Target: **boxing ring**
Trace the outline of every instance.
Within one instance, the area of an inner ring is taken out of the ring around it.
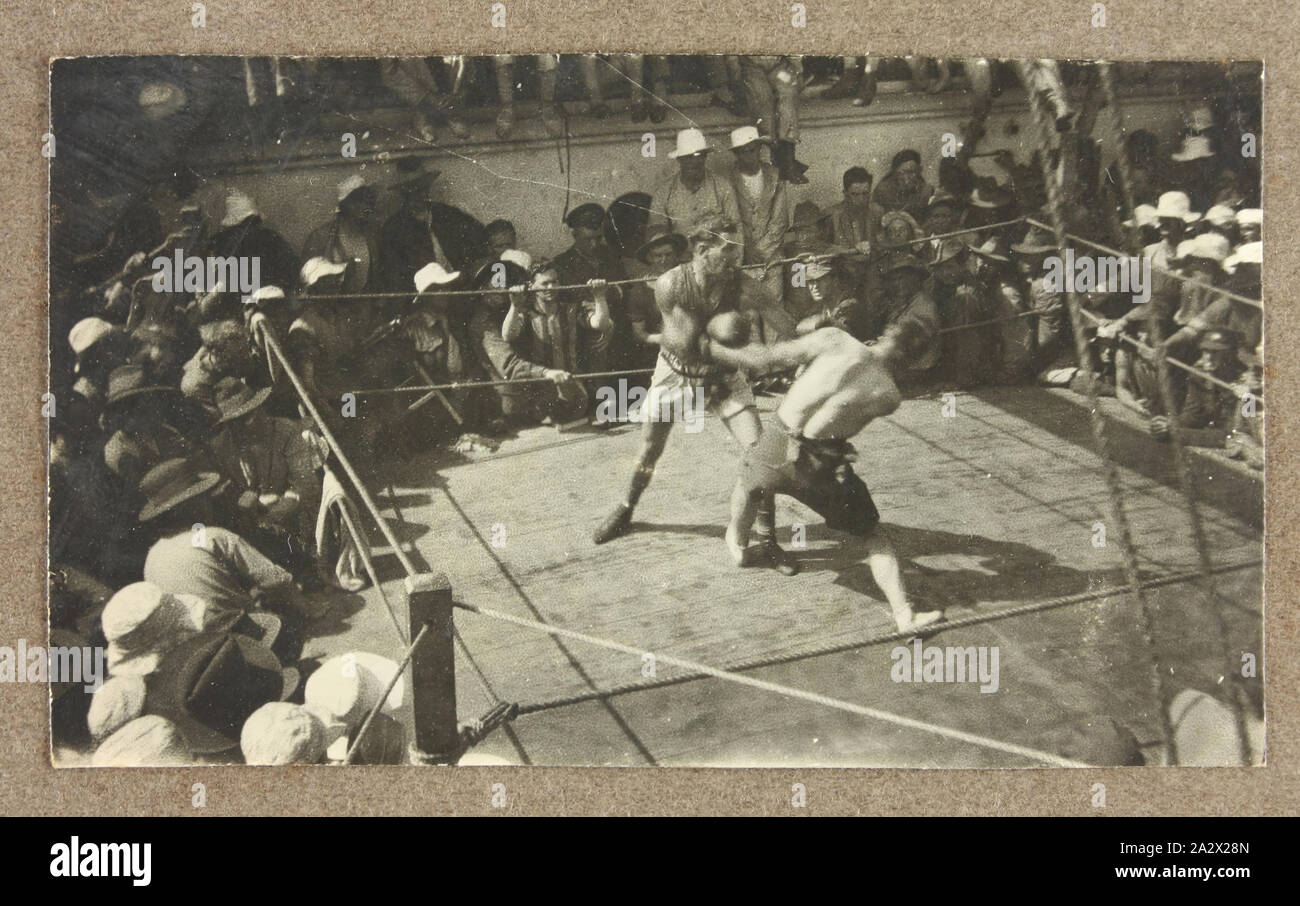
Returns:
[[[730,566],[721,539],[736,456],[717,425],[672,441],[627,538],[596,550],[588,536],[599,515],[616,497],[640,445],[636,430],[626,427],[556,440],[532,434],[499,453],[447,463],[431,452],[374,476],[361,476],[325,423],[268,326],[262,325],[265,346],[285,372],[368,514],[396,574],[368,560],[372,599],[355,616],[375,646],[382,631],[408,679],[412,763],[452,763],[474,746],[518,764],[857,764],[865,766],[1082,766],[1092,763],[1078,738],[1108,719],[1132,724],[1148,760],[1177,764],[1168,706],[1177,685],[1221,688],[1235,716],[1241,765],[1258,762],[1244,727],[1246,704],[1236,678],[1239,651],[1262,651],[1262,527],[1235,506],[1261,490],[1239,475],[1235,491],[1174,438],[1158,463],[1090,380],[1083,406],[1035,386],[949,394],[961,418],[944,418],[938,399],[914,398],[854,439],[863,455],[857,468],[872,489],[904,565],[904,581],[919,606],[946,610],[922,644],[1003,645],[1015,664],[1000,697],[971,688],[923,688],[890,680],[888,659],[911,635],[893,632],[856,543],[839,544],[800,503],[778,500],[778,532],[804,526],[803,574],[793,578]],[[1058,247],[1076,243],[1116,252],[1065,232],[1057,183],[1043,155],[1051,224]],[[1088,313],[1071,290],[1066,294],[1080,368],[1089,374]],[[357,390],[357,396],[441,392],[500,383],[491,380]],[[1157,355],[1162,395],[1171,400],[1169,367],[1192,367]],[[1030,100],[1046,146],[1051,120],[1037,97]],[[349,761],[387,694],[383,695],[351,746]],[[418,296],[480,294],[489,290],[429,291]],[[968,329],[1003,322],[1005,317],[947,329]],[[366,530],[348,520],[345,528],[360,539]],[[367,484],[383,484],[382,506]],[[647,372],[601,372],[606,378]]]

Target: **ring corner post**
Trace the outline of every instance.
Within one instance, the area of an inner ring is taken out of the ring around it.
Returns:
[[[416,639],[424,627],[428,627],[427,638],[414,651],[411,660],[411,686],[414,721],[414,739],[410,749],[411,761],[417,764],[447,764],[455,762],[460,752],[460,743],[456,703],[452,589],[448,578],[440,573],[421,573],[407,577],[403,585],[408,607],[410,638]]]

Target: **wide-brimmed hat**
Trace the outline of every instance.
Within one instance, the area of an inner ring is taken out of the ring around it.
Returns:
[[[280,287],[273,285],[259,286],[255,291],[242,299],[242,305],[260,309],[271,303],[282,303],[287,299],[286,294]]]
[[[172,594],[149,582],[136,582],[123,587],[109,599],[101,616],[101,627],[107,643],[107,664],[112,675],[144,676],[154,671],[167,651],[203,630],[209,619],[219,611],[199,596]]]
[[[992,236],[979,246],[970,246],[970,252],[984,259],[1001,263],[1009,263],[1011,259],[1009,257],[1006,238],[1000,236]]]
[[[283,701],[275,701],[264,704],[249,716],[240,730],[239,743],[246,764],[276,766],[288,764],[316,764],[321,762],[325,754],[327,743],[327,732],[322,720],[308,707]]]
[[[645,240],[636,250],[635,257],[644,263],[649,252],[653,249],[664,244],[671,244],[675,257],[679,259],[685,255],[688,245],[686,238],[673,230],[670,226],[663,225],[652,230]]]
[[[100,741],[110,736],[126,724],[142,715],[147,692],[147,685],[143,676],[129,675],[113,675],[92,695],[87,715],[87,725],[93,740]]]
[[[1236,212],[1229,206],[1220,204],[1216,204],[1209,208],[1204,215],[1204,220],[1212,226],[1220,228],[1225,228],[1236,224]]]
[[[350,175],[337,185],[337,200],[341,203],[354,192],[369,186],[369,184],[364,177],[360,173],[355,173]]]
[[[250,217],[259,215],[256,205],[250,196],[237,190],[231,190],[225,198],[225,212],[220,225],[224,227],[234,227]]]
[[[390,715],[401,708],[404,697],[404,678],[400,677],[397,662],[370,652],[358,651],[344,654],[326,661],[309,677],[304,690],[305,703],[330,727],[336,725],[344,729],[330,741],[327,755],[332,760],[343,760],[350,740],[369,712],[379,703],[388,683],[398,677],[393,689],[383,701],[380,713]]]
[[[1188,113],[1186,120],[1188,128],[1195,133],[1203,133],[1213,128],[1214,124],[1213,111],[1208,103],[1197,103]]]
[[[161,393],[173,393],[178,391],[173,387],[151,383],[144,367],[140,365],[129,364],[114,368],[109,375],[105,403],[105,407],[113,407],[126,400],[146,394]]]
[[[145,715],[136,718],[123,725],[102,742],[91,758],[93,767],[142,767],[187,765],[193,763],[194,756],[177,725],[164,717],[156,715]]]
[[[945,191],[940,190],[933,193],[927,202],[927,210],[932,210],[937,207],[942,206],[948,206],[954,208],[960,208],[964,205],[959,198]]]
[[[1027,255],[1043,254],[1059,250],[1053,233],[1040,227],[1031,225],[1030,229],[1021,241],[1010,246],[1013,254]]]
[[[1190,198],[1186,193],[1179,191],[1170,191],[1160,195],[1156,206],[1155,217],[1159,219],[1169,218],[1182,220],[1186,223],[1192,223],[1200,219],[1201,215],[1191,211]]]
[[[140,483],[140,491],[147,500],[138,517],[141,522],[150,520],[192,498],[210,490],[222,480],[218,473],[200,471],[196,460],[184,458],[175,458],[159,464],[145,474]]]
[[[935,256],[931,264],[938,265],[965,256],[969,250],[969,246],[960,238],[952,237],[940,241],[935,250]]]
[[[315,256],[310,258],[303,264],[299,275],[302,286],[308,290],[319,281],[328,277],[339,276],[346,272],[348,264],[340,262],[336,263],[322,256]]]
[[[440,264],[435,261],[427,264],[418,270],[414,276],[414,286],[416,291],[422,293],[431,286],[450,284],[461,277],[460,271],[448,271]]]
[[[1170,155],[1173,160],[1179,162],[1185,162],[1213,157],[1215,153],[1212,149],[1210,136],[1190,134],[1183,137],[1181,148]]]
[[[568,212],[563,221],[567,227],[574,228],[585,225],[589,228],[598,228],[604,223],[606,214],[605,209],[600,205],[593,202],[589,202],[581,205]]]
[[[1244,264],[1258,266],[1262,266],[1262,241],[1255,241],[1239,245],[1223,262],[1223,269],[1230,274],[1235,273],[1239,266]]]
[[[146,713],[164,716],[175,723],[191,749],[199,753],[223,751],[237,746],[243,724],[264,703],[286,699],[298,686],[298,672],[291,668],[285,670],[270,649],[247,637],[229,632],[213,632],[196,636],[173,649],[147,681]]]
[[[334,657],[324,662],[307,680],[304,690],[304,701],[333,720],[355,728],[380,700],[384,689],[397,673],[398,663],[390,659],[367,651],[353,651]],[[404,678],[399,677],[392,690],[384,700],[382,711],[392,713],[401,707],[404,699]]]
[[[969,202],[973,207],[989,210],[1004,208],[1014,203],[1015,199],[1014,193],[1001,186],[986,187],[978,186],[970,193]]]
[[[761,135],[756,127],[751,125],[735,128],[730,134],[730,148],[734,151],[756,143],[768,143],[768,139]]]
[[[497,259],[508,264],[513,264],[525,271],[533,273],[535,265],[533,257],[528,253],[519,249],[506,249],[500,253]],[[537,266],[539,267],[546,263],[538,261]]]
[[[75,355],[80,356],[101,340],[119,330],[115,325],[101,318],[95,317],[87,317],[77,322],[69,333],[68,341]]]
[[[1191,239],[1180,242],[1172,260],[1177,261],[1192,259],[1212,262],[1220,268],[1230,253],[1231,247],[1227,238],[1217,233],[1211,232],[1202,234]]]
[[[1147,204],[1137,204],[1134,209],[1133,217],[1124,221],[1122,225],[1129,228],[1138,227],[1158,226],[1157,207]]]
[[[676,138],[676,145],[673,151],[669,152],[668,157],[674,159],[711,152],[712,149],[702,131],[696,128],[685,128],[678,132]]]
[[[246,385],[240,378],[226,377],[218,381],[213,392],[214,402],[219,412],[218,424],[228,422],[249,414],[263,404],[273,391],[271,387],[254,390]]]
[[[1262,226],[1262,219],[1263,213],[1261,208],[1244,208],[1236,212],[1236,219],[1239,226]]]

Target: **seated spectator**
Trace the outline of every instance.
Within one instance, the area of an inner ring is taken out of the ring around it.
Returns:
[[[982,244],[970,248],[974,276],[973,281],[990,301],[992,316],[1001,320],[996,327],[998,335],[998,350],[996,358],[1002,378],[1014,384],[1028,378],[1035,330],[1030,318],[1023,316],[1028,310],[1021,283],[1009,255],[1009,244],[1004,235],[990,237]]]
[[[899,249],[908,251],[915,247],[913,243],[925,235],[921,226],[913,216],[903,211],[895,211],[882,214],[879,226],[880,250]]]
[[[1053,234],[1032,226],[1023,240],[1011,246],[1011,252],[1016,256],[1019,270],[1027,286],[1026,297],[1029,308],[1037,313],[1037,322],[1032,351],[1027,363],[1031,372],[1037,374],[1054,365],[1074,360],[1068,311],[1064,291],[1049,288],[1046,278],[1045,263],[1047,255],[1060,254]]]
[[[653,194],[651,223],[655,225],[666,224],[676,232],[688,235],[697,223],[716,216],[727,222],[740,223],[740,212],[734,190],[729,182],[708,170],[707,156],[713,150],[702,132],[694,127],[678,131],[675,149],[667,155],[677,162],[677,171],[673,173],[656,188]]]
[[[217,382],[226,377],[244,378],[251,375],[255,364],[246,328],[239,322],[232,319],[204,323],[199,329],[202,345],[192,358],[184,365],[180,385],[182,395],[200,404],[213,420],[219,417],[214,395]]]
[[[1202,223],[1205,231],[1213,231],[1227,240],[1230,246],[1236,244],[1237,238],[1236,211],[1225,205],[1217,204],[1206,210]]]
[[[1262,209],[1256,208],[1246,208],[1238,211],[1236,217],[1239,234],[1239,241],[1243,244],[1260,241],[1262,229]]]
[[[876,236],[876,231],[882,212],[874,209],[871,200],[873,176],[862,167],[850,167],[842,176],[842,200],[827,210],[826,214],[831,230],[831,240],[834,245],[847,251],[842,263],[855,287],[863,287],[868,277],[870,257]]]
[[[993,380],[996,371],[999,340],[998,325],[968,326],[995,317],[996,302],[972,276],[968,261],[971,256],[967,245],[961,238],[951,237],[941,241],[933,262],[927,288],[939,310],[941,327],[952,329],[941,338],[942,358],[947,379],[960,389],[968,389]]]
[[[875,339],[877,334],[867,334],[875,326],[866,324],[867,307],[854,295],[842,270],[841,259],[836,258],[828,261],[815,261],[808,264],[805,270],[808,291],[817,309],[800,320],[796,331],[801,335],[828,326],[834,326],[849,333],[859,340]]]
[[[1184,277],[1179,286],[1179,304],[1173,319],[1180,329],[1180,333],[1170,338],[1170,346],[1176,349],[1187,336],[1181,334],[1181,329],[1188,326],[1194,334],[1202,323],[1202,315],[1212,303],[1223,296],[1214,289],[1225,281],[1226,276],[1222,266],[1230,251],[1228,241],[1217,233],[1206,233],[1181,242],[1171,264],[1179,268]]]
[[[567,323],[552,287],[556,284],[556,271],[550,267],[533,276],[513,262],[499,262],[504,266],[507,285],[513,288],[536,286],[530,291],[484,293],[469,322],[474,354],[493,381],[520,381],[531,378],[545,378],[553,384],[549,389],[540,381],[492,387],[501,401],[501,430],[516,424],[535,424],[547,419],[560,426],[572,421],[589,406],[584,389],[572,379],[572,370],[562,367],[576,352],[576,326]],[[493,264],[489,263],[472,280],[475,289],[492,286]],[[557,368],[528,358],[532,355],[561,365]],[[513,342],[507,338],[508,333],[516,337]]]
[[[210,445],[213,461],[223,478],[229,482],[238,503],[233,528],[254,543],[273,560],[298,572],[309,562],[321,492],[321,482],[316,474],[313,448],[303,436],[301,423],[268,415],[262,408],[271,392],[269,387],[256,392],[237,378],[224,378],[216,385],[215,400],[220,413],[218,433]]]
[[[343,384],[342,361],[355,352],[365,331],[364,322],[370,319],[361,301],[323,298],[339,292],[347,269],[347,264],[332,262],[323,257],[312,257],[305,262],[300,273],[301,290],[299,296],[302,307],[288,329],[285,342],[286,354],[313,401],[327,419],[337,409]],[[350,315],[351,310],[362,317]]]
[[[1115,387],[1116,397],[1120,403],[1146,418],[1165,413],[1166,409],[1159,383],[1159,368],[1156,357],[1163,354],[1163,347],[1157,343],[1154,321],[1161,337],[1167,336],[1167,324],[1161,323],[1167,319],[1167,313],[1150,304],[1135,306],[1138,313],[1127,321],[1126,336],[1136,340],[1137,346],[1122,339],[1115,348]],[[1171,394],[1178,391],[1171,380]]]
[[[1264,457],[1262,379],[1262,347],[1253,348],[1243,347],[1238,350],[1238,358],[1246,368],[1236,386],[1236,395],[1241,404],[1237,408],[1224,448],[1232,458],[1240,459],[1253,469],[1260,470],[1264,469]]]
[[[611,359],[622,355],[613,345],[629,334],[621,293],[617,287],[605,287],[604,283],[624,279],[620,257],[605,243],[605,210],[598,205],[589,202],[569,212],[565,220],[573,238],[571,246],[550,263],[558,280],[553,285],[576,286],[598,281],[599,290],[564,290],[559,299],[561,306],[571,311],[580,306],[589,313],[597,309],[603,312],[603,317],[576,320],[576,355],[571,364],[573,370],[584,372],[608,370]]]
[[[74,372],[78,377],[72,391],[91,403],[102,404],[107,390],[109,374],[116,367],[126,364],[133,345],[128,335],[117,326],[97,317],[90,317],[77,322],[69,334],[68,341],[75,357]]]
[[[883,215],[893,211],[903,211],[919,223],[926,218],[928,203],[935,190],[922,178],[920,152],[907,148],[894,156],[889,173],[879,181],[874,191],[872,199],[876,208]]]
[[[142,578],[168,593],[197,596],[212,605],[230,610],[250,610],[259,606],[286,607],[311,617],[314,611],[298,596],[291,573],[272,562],[241,536],[216,524],[211,495],[223,481],[218,473],[202,471],[196,459],[180,458],[164,461],[146,474],[139,488],[147,501],[138,516],[158,538],[148,550]]]
[[[1149,423],[1150,434],[1160,440],[1167,440],[1172,432],[1177,432],[1179,440],[1185,445],[1223,448],[1229,431],[1234,424],[1241,399],[1235,391],[1226,390],[1203,377],[1194,375],[1188,378],[1185,398],[1176,417],[1156,416]],[[1201,355],[1195,367],[1220,381],[1231,384],[1239,380],[1244,369],[1237,356],[1239,337],[1224,329],[1213,329],[1202,335],[1199,344]]]
[[[144,474],[163,460],[188,454],[192,447],[182,428],[172,423],[179,421],[176,408],[168,404],[178,395],[176,388],[153,383],[145,369],[137,365],[124,365],[111,372],[101,422],[107,440],[103,449],[104,462],[110,471],[129,488],[137,487]]]
[[[459,340],[454,333],[450,321],[450,298],[445,296],[417,296],[411,300],[408,311],[401,316],[402,335],[410,344],[409,352],[422,369],[437,381],[458,380],[466,375],[465,365]],[[431,293],[454,286],[460,278],[460,272],[448,272],[436,262],[431,262],[415,274],[414,287],[417,294]],[[503,255],[525,255],[511,249]]]
[[[945,235],[960,228],[964,212],[962,204],[958,198],[943,192],[934,192],[927,203],[926,215],[923,224],[927,235],[932,237]],[[938,253],[943,240],[932,239],[930,245],[932,253]]]
[[[873,338],[892,337],[902,350],[898,370],[900,380],[918,380],[931,370],[938,361],[939,350],[936,338],[939,327],[939,315],[934,300],[926,289],[928,270],[921,260],[910,254],[899,252],[892,256],[883,272],[882,293],[867,306],[863,334],[869,343]]]

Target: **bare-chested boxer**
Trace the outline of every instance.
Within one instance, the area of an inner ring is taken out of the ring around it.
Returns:
[[[646,402],[649,413],[659,412],[662,398],[702,392],[705,408],[718,415],[742,448],[750,448],[759,438],[762,430],[750,384],[745,374],[701,356],[698,342],[711,318],[721,312],[753,312],[762,307],[763,286],[740,271],[744,243],[738,225],[713,216],[699,223],[688,237],[693,259],[662,274],[653,285],[656,304],[663,316],[660,353]],[[628,531],[633,510],[649,483],[672,428],[672,422],[651,417],[645,422],[643,446],[626,496],[595,531],[593,541],[600,545]],[[750,524],[757,515],[758,549],[752,558],[766,562],[788,576],[797,569],[775,541],[773,523],[773,498],[756,501]],[[745,335],[736,335],[731,342],[745,343],[749,319],[737,314],[735,328],[745,330]],[[792,320],[780,330],[786,336],[794,336]]]
[[[711,337],[722,332],[713,330],[699,341],[701,351],[716,361],[754,373],[802,367],[777,410],[777,420],[766,429],[758,443],[746,450],[732,499],[732,514],[725,541],[736,565],[747,565],[747,546],[759,502],[780,493],[792,496],[824,517],[827,525],[865,539],[868,563],[876,583],[885,594],[900,632],[914,631],[943,618],[940,611],[914,612],[904,589],[897,555],[879,524],[880,516],[867,488],[850,466],[857,458],[849,440],[875,418],[894,412],[900,404],[900,394],[890,372],[908,337],[890,333],[869,347],[837,327],[824,327],[795,339],[770,346],[752,345],[731,349]]]

